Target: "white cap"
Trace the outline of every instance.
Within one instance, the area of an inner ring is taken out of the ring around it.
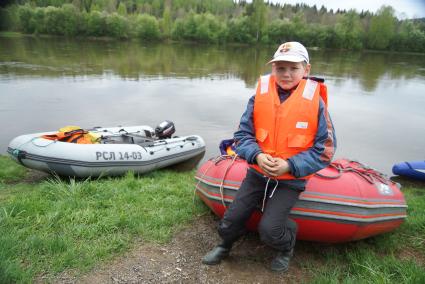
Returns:
[[[305,61],[305,62],[309,63],[309,57],[308,53],[306,49],[301,43],[297,42],[288,42],[281,44],[276,51],[273,57],[274,58],[267,63],[270,63],[278,61],[301,62]]]

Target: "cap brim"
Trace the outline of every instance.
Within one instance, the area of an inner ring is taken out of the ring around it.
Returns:
[[[289,55],[284,55],[282,56],[278,56],[275,58],[274,58],[267,63],[268,64],[279,61],[297,62],[301,62],[306,61],[305,59],[299,56]]]

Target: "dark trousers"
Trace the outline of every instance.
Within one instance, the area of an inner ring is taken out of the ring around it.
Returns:
[[[279,181],[271,199],[270,196],[278,181],[271,179],[267,187],[267,195],[263,215],[258,227],[258,231],[263,242],[277,250],[286,252],[291,250],[295,245],[297,226],[295,222],[288,218],[291,209],[298,199],[301,192],[304,188],[295,188],[284,181]],[[245,225],[254,210],[261,208],[268,178],[261,175],[253,170],[249,169],[246,176],[237,193],[234,200],[230,205],[219,225],[218,230],[219,234],[223,240],[223,246],[231,247],[234,242],[246,233]]]

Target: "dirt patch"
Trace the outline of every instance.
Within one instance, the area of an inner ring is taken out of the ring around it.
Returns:
[[[296,254],[287,273],[277,273],[269,271],[269,266],[275,252],[259,241],[257,234],[252,233],[235,245],[230,256],[219,265],[215,266],[208,266],[201,264],[202,257],[220,241],[216,231],[217,218],[210,213],[199,218],[189,226],[178,233],[169,244],[164,245],[150,244],[142,244],[124,255],[108,263],[104,263],[87,274],[79,277],[73,277],[69,271],[56,277],[53,281],[42,276],[38,278],[37,282],[72,283],[283,283],[299,283],[308,280],[308,275],[301,265],[304,259],[308,258],[308,253]]]
[[[420,265],[425,267],[425,256],[423,255],[418,251],[413,248],[409,248],[407,247],[405,248],[399,252],[398,257],[403,260],[411,260]]]
[[[18,182],[33,184],[38,183],[49,178],[52,178],[52,176],[44,172],[39,171],[35,170],[29,169],[22,180],[21,180]]]
[[[23,177],[19,179],[3,182],[7,185],[15,185],[19,183],[30,184],[35,184],[40,183],[40,182],[49,178],[52,178],[52,175],[47,174],[47,173],[35,170],[29,169],[28,169]]]

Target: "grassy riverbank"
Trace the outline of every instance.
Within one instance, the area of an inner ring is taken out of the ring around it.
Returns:
[[[193,193],[194,185],[193,172],[178,173],[170,170],[162,170],[138,177],[130,173],[123,177],[88,181],[61,180],[53,178],[36,178],[29,176],[30,172],[5,157],[0,155],[0,283],[31,282],[39,275],[52,275],[69,270],[84,272],[103,262],[127,251],[137,242],[162,244],[168,242],[176,231],[199,215],[208,211],[197,198],[193,204]],[[326,245],[307,242],[298,242],[294,265],[301,266],[301,274],[310,275],[308,283],[425,283],[425,185],[408,185],[402,188],[409,206],[407,221],[395,232],[362,241],[339,245]]]
[[[179,173],[165,170],[138,177],[128,173],[125,177],[87,181],[68,181],[51,178],[34,183],[17,182],[25,177],[26,171],[6,157],[0,157],[0,283],[21,282],[30,282],[33,277],[41,273],[57,273],[69,268],[86,271],[98,263],[128,249],[138,239],[149,242],[163,243],[170,239],[174,231],[207,209],[199,202],[193,203],[193,172]]]
[[[13,38],[25,36],[23,34],[19,32],[7,31],[0,31],[0,37],[4,37]]]

